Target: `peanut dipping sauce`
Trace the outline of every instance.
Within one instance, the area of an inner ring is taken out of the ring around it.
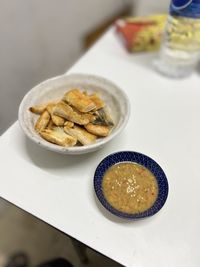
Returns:
[[[148,209],[153,205],[157,198],[158,194],[158,185],[155,177],[148,169],[141,165],[134,163],[127,162],[125,163],[119,163],[110,167],[104,175],[102,185],[104,195],[106,199],[112,207],[122,212],[129,213],[129,214],[140,213]]]

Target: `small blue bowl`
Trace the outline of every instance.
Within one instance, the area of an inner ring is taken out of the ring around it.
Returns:
[[[168,194],[168,182],[165,174],[161,167],[151,158],[143,154],[137,152],[127,151],[123,151],[121,152],[113,153],[102,160],[98,166],[95,172],[94,177],[94,188],[97,196],[102,205],[109,211],[113,214],[119,217],[129,219],[140,219],[151,216],[155,214],[162,208],[166,201]],[[111,166],[122,162],[130,162],[137,163],[147,168],[153,173],[156,178],[158,185],[158,195],[156,200],[152,207],[145,211],[140,213],[131,214],[122,212],[112,207],[108,202],[104,196],[102,188],[102,183],[103,177],[105,173]]]

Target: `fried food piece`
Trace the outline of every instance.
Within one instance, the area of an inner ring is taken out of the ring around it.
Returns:
[[[46,107],[46,108],[50,115],[52,115],[53,111],[53,109],[55,105],[51,103],[49,103]]]
[[[29,112],[30,110],[32,113],[39,114],[39,115],[43,113],[46,109],[48,105],[52,105],[53,103],[55,106],[56,102],[54,101],[51,102],[42,104],[33,106],[29,108]]]
[[[75,125],[73,128],[70,128],[66,126],[64,127],[64,131],[68,134],[76,138],[77,138],[77,139],[80,143],[84,145],[88,145],[94,143],[97,137],[94,135],[90,133],[89,133],[84,129],[80,127]]]
[[[85,94],[78,89],[73,89],[69,91],[64,95],[64,100],[74,107],[79,111],[85,113],[86,113],[95,109],[96,107],[95,103],[90,99],[90,97]]]
[[[91,123],[88,124],[84,126],[88,132],[93,134],[99,136],[105,137],[109,135],[110,131],[110,128],[108,126],[100,125],[95,125]]]
[[[104,107],[105,105],[104,101],[100,99],[100,98],[97,93],[95,93],[89,96],[90,98],[94,103],[96,107],[96,110],[98,110]]]
[[[29,108],[29,112],[30,110],[32,113],[39,114],[39,115],[43,113],[45,110],[47,105],[46,104],[42,104],[40,105],[36,105]]]
[[[90,121],[88,122],[92,122],[96,120],[96,116],[93,114],[89,113],[85,113],[81,115],[85,117],[83,118],[86,118]],[[79,111],[78,113],[80,114]]]
[[[40,132],[40,135],[46,140],[50,142],[64,147],[68,147],[73,146],[77,143],[77,139],[76,138],[69,135],[65,133],[63,129],[59,127],[56,127],[52,129],[46,129]]]
[[[54,111],[55,104],[48,104],[46,108],[49,113],[50,113],[51,117],[51,118],[53,122],[56,126],[63,126],[65,122],[65,119],[59,116],[53,114],[53,109]]]
[[[89,115],[92,115],[90,114],[83,114],[79,113],[76,111],[70,106],[66,103],[62,101],[55,105],[53,112],[54,115],[57,115],[75,123],[79,124],[80,125],[84,125],[89,123],[90,121]]]
[[[64,118],[63,120],[63,118],[56,115],[52,115],[52,119],[53,123],[57,126],[64,126],[65,120]]]
[[[64,124],[64,126],[66,126],[70,128],[72,128],[74,125],[74,123],[70,121],[66,121]]]
[[[55,127],[55,125],[52,120],[51,118],[47,126],[47,129],[51,129]]]
[[[34,113],[40,115],[35,125],[36,132],[40,134],[44,139],[50,142],[64,147],[73,146],[78,142],[84,145],[88,145],[94,143],[99,136],[101,137],[109,135],[111,129],[114,124],[107,111],[104,102],[96,92],[91,94],[86,91],[82,91],[76,88],[66,92],[62,100],[57,100],[47,103],[30,107],[29,110]]]
[[[98,110],[93,114],[97,117],[96,118],[92,123],[96,125],[108,126],[110,127],[114,126],[114,124],[109,114],[108,115],[108,110],[107,112],[106,108],[103,108]]]
[[[35,125],[35,129],[37,132],[41,132],[42,131],[46,128],[49,123],[50,119],[50,113],[49,115],[48,111],[45,110],[40,116],[37,121]]]

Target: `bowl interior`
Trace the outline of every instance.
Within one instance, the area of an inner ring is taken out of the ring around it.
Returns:
[[[98,166],[95,172],[94,179],[94,188],[97,196],[102,205],[109,211],[113,214],[119,217],[130,219],[139,219],[151,216],[155,214],[162,208],[166,201],[168,194],[168,182],[165,174],[161,167],[151,158],[143,154],[137,152],[127,151],[123,151],[112,154],[108,156],[104,159],[102,161]],[[134,214],[126,213],[119,211],[111,206],[106,199],[104,195],[102,187],[102,183],[103,177],[105,173],[111,166],[121,162],[132,162],[137,163],[145,167],[151,171],[154,175],[157,181],[158,187],[158,195],[156,200],[152,207],[145,211],[140,213]]]
[[[80,152],[84,153],[95,150],[99,148],[108,141],[124,127],[127,121],[129,112],[129,104],[127,98],[121,89],[109,81],[103,78],[91,75],[77,74],[73,74],[71,75],[64,75],[54,78],[48,80],[40,84],[32,89],[24,98],[21,103],[19,110],[19,121],[24,131],[28,136],[30,138],[37,143],[51,150],[57,151],[63,153],[70,153],[68,152],[76,153]],[[40,104],[47,103],[51,101],[60,100],[66,91],[67,91],[73,88],[80,88],[81,90],[85,90],[89,93],[95,92],[99,92],[100,96],[105,102],[109,112],[114,122],[114,127],[111,133],[108,137],[104,138],[98,138],[95,144],[90,145],[86,146],[79,146],[68,148],[61,147],[50,143],[41,138],[36,132],[34,128],[35,123],[38,117],[37,115],[33,114],[29,111],[29,107]]]

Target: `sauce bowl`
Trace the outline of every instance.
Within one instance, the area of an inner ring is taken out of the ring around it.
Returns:
[[[96,169],[94,176],[94,189],[97,196],[100,202],[108,211],[117,216],[123,218],[135,220],[145,218],[151,216],[155,214],[162,208],[165,203],[167,199],[168,193],[169,188],[167,179],[165,174],[161,167],[151,158],[143,154],[137,152],[129,151],[121,151],[123,152],[118,152],[111,154],[102,160]],[[102,183],[104,175],[109,168],[114,165],[120,163],[126,163],[124,162],[135,163],[140,164],[149,170],[155,177],[157,182],[158,188],[158,194],[156,199],[153,205],[148,209],[140,213],[126,213],[118,210],[110,205],[110,204],[105,197],[103,192]]]

